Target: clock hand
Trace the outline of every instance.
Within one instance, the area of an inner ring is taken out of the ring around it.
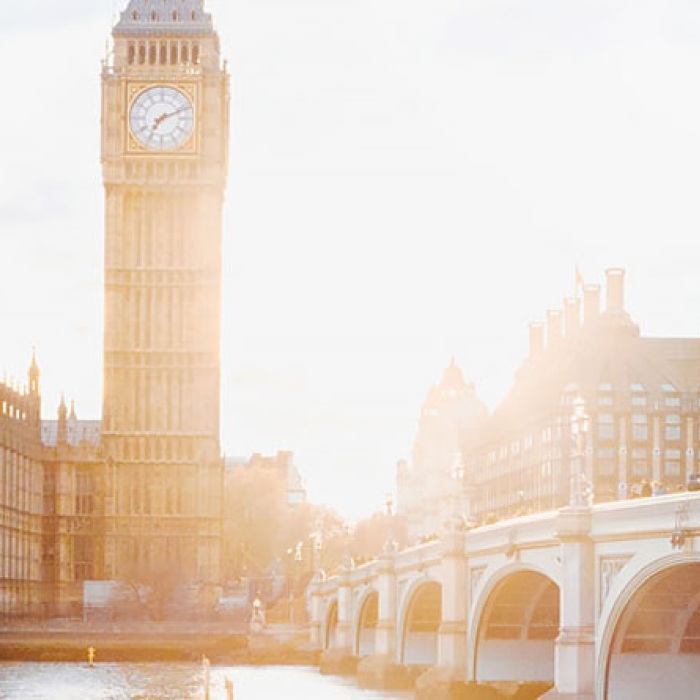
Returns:
[[[174,111],[170,113],[162,113],[159,117],[155,118],[154,122],[153,131],[154,131],[159,127],[162,122],[169,118],[192,108],[190,106],[186,106]]]

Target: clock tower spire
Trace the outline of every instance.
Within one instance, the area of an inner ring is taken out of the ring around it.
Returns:
[[[106,204],[103,444],[108,457],[105,559],[104,568],[107,578],[145,580],[175,573],[180,584],[199,582],[209,589],[219,581],[222,466],[219,433],[222,210],[227,171],[229,82],[221,60],[218,35],[202,0],[131,0],[113,30],[114,50],[102,74],[102,162]]]

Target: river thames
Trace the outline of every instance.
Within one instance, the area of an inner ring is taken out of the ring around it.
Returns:
[[[201,666],[189,664],[96,664],[93,669],[84,664],[0,663],[0,699],[5,700],[202,700],[204,675]],[[235,700],[335,700],[406,700],[413,697],[413,693],[402,692],[386,693],[358,689],[352,680],[321,676],[316,668],[290,667],[213,666],[211,670],[211,700],[226,700],[225,682],[228,678],[234,684]]]

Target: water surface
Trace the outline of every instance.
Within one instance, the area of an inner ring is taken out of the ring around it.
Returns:
[[[203,700],[203,671],[201,666],[189,664],[98,664],[92,669],[83,664],[3,663],[0,667],[0,699],[5,700]],[[211,670],[211,700],[226,700],[225,679],[233,680],[236,700],[407,700],[413,697],[412,693],[384,693],[359,689],[352,680],[321,676],[316,668],[298,667],[267,667],[213,666]]]

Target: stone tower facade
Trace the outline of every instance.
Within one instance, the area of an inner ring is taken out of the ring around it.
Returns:
[[[204,11],[203,0],[132,0],[113,30],[113,52],[102,73],[102,160],[106,202],[104,372],[102,441],[107,458],[106,476],[104,576],[113,579],[145,579],[175,572],[179,583],[198,583],[206,589],[219,581],[223,471],[219,442],[222,210],[227,170],[229,81],[211,16]]]
[[[474,383],[468,383],[453,359],[444,372],[440,383],[430,390],[423,405],[409,463],[399,462],[397,476],[398,512],[406,521],[410,538],[414,539],[440,532],[455,505],[449,502],[451,496],[459,496],[464,474],[464,457],[477,436],[488,415],[487,408],[479,398]]]

